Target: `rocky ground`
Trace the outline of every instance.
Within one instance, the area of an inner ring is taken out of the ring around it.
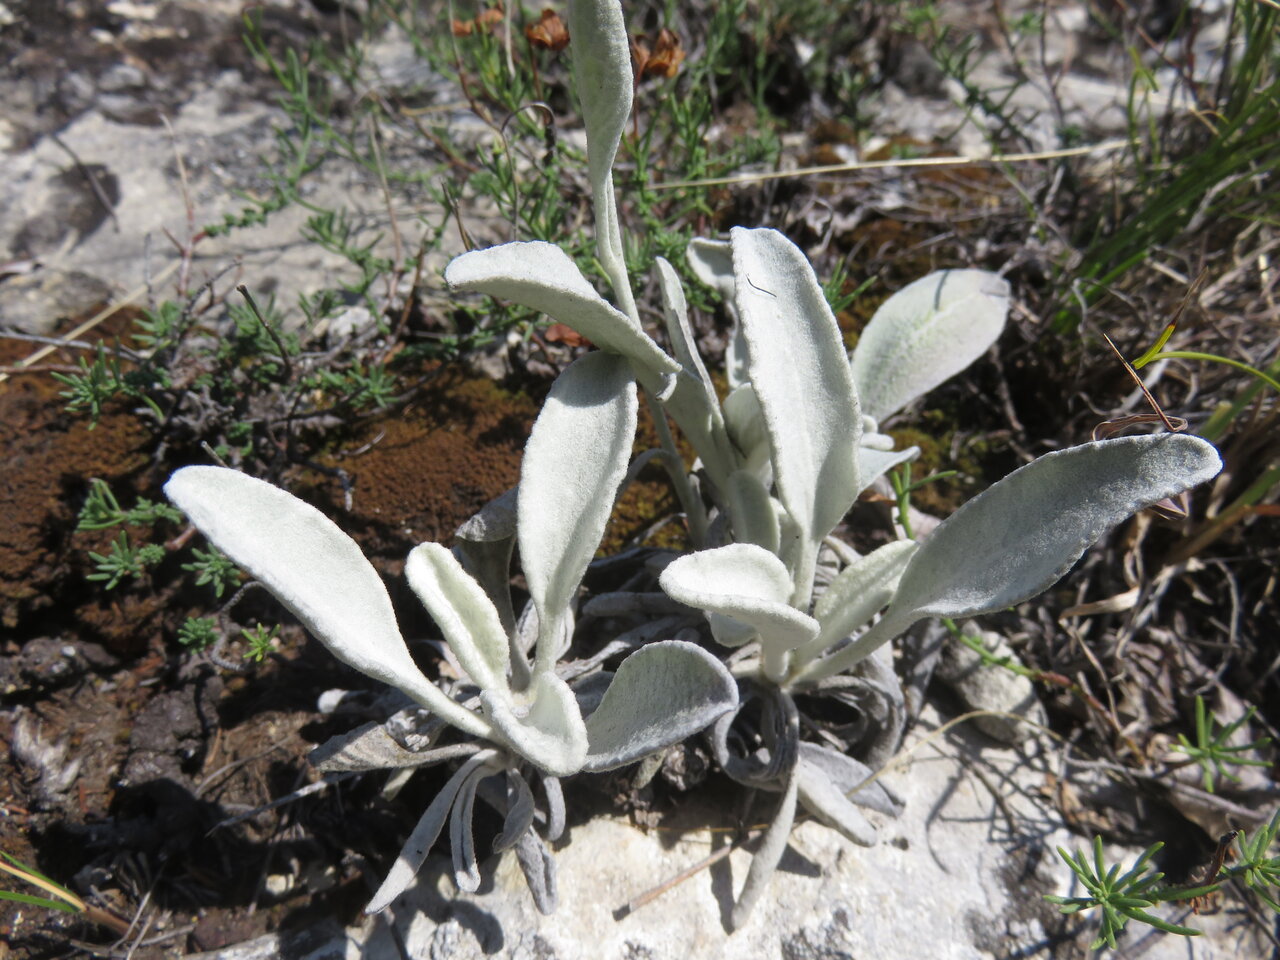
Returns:
[[[197,234],[269,187],[262,158],[276,151],[277,89],[244,48],[238,1],[6,0],[0,7],[0,327],[21,337],[0,340],[0,644],[0,848],[133,924],[126,939],[76,917],[20,904],[0,903],[0,960],[89,954],[110,957],[558,957],[1082,957],[1094,928],[1057,914],[1038,895],[1067,890],[1070,876],[1052,851],[1100,830],[1129,845],[1170,838],[1187,871],[1202,859],[1215,828],[1269,812],[1276,788],[1259,773],[1229,809],[1176,800],[1176,790],[1103,798],[1117,787],[1084,773],[1064,784],[1065,756],[1052,743],[1022,736],[1011,743],[962,728],[934,738],[930,733],[970,703],[963,683],[936,689],[889,781],[909,802],[902,820],[880,819],[881,845],[858,850],[812,822],[797,830],[768,907],[731,938],[722,923],[747,856],[740,850],[647,904],[635,900],[729,841],[739,800],[714,779],[684,796],[675,772],[636,792],[624,776],[600,777],[570,798],[570,844],[559,850],[562,911],[548,919],[535,914],[510,861],[490,862],[480,893],[457,894],[444,858],[430,859],[417,886],[389,918],[364,919],[361,908],[445,774],[428,770],[389,801],[373,777],[355,778],[234,824],[228,821],[318,780],[304,758],[315,745],[379,713],[373,693],[348,698],[328,714],[316,708],[325,691],[367,686],[292,627],[269,658],[242,675],[185,652],[173,640],[184,617],[217,606],[182,583],[173,563],[111,592],[84,578],[115,532],[74,529],[90,478],[104,479],[121,495],[154,496],[173,463],[130,409],[109,408],[95,428],[67,410],[49,373],[75,362],[70,349],[21,367],[44,339],[62,337],[106,306],[129,305],[78,338],[91,343],[121,335],[158,290],[225,274],[288,305],[348,262],[298,237],[306,211],[296,206],[223,238]],[[439,539],[516,480],[522,444],[543,384],[498,381],[455,368],[440,372],[396,415],[366,420],[342,440],[341,462],[355,486],[343,523],[393,583],[412,544]],[[1097,413],[1088,395],[1063,398],[1076,371],[1039,368],[1029,299],[1004,363],[975,373],[983,386],[959,391],[957,404],[982,410],[993,452],[973,454],[974,471],[1007,469],[1030,431],[1073,443]],[[822,248],[855,249],[868,270],[891,278],[928,260],[938,229],[915,189],[889,177],[848,190],[797,192],[787,223]],[[881,149],[898,137],[967,152],[990,149],[981,124],[963,126],[952,89],[917,45],[871,39],[865,52],[882,74],[873,111]],[[1059,108],[1097,143],[1123,130],[1123,85],[1077,4],[1055,4]],[[307,180],[305,198],[319,205],[344,204],[368,228],[400,227],[411,244],[445,214],[412,188],[388,197],[368,171],[331,163]],[[1208,932],[1196,942],[1138,932],[1124,956],[1254,957],[1270,955],[1274,921],[1230,897],[1193,920]],[[962,242],[998,252],[1025,207],[1004,177],[984,169],[932,182],[952,200],[953,225],[981,215]],[[359,11],[341,3],[281,0],[261,5],[264,38],[277,51],[342,42]],[[415,83],[448,104],[457,94],[426,76],[405,43],[377,37],[372,68],[385,83]],[[1140,635],[1133,650],[1152,687],[1175,688],[1204,667],[1168,653],[1159,636]],[[788,144],[797,163],[851,160],[851,145],[814,124]],[[1030,82],[1019,94],[1029,150],[1051,146],[1050,104]],[[298,467],[291,480],[337,513],[344,494],[331,473]],[[1043,693],[1058,729],[1089,727],[1077,704]],[[491,210],[477,208],[467,219],[481,243],[506,238]],[[1008,258],[1030,287],[1044,253],[1028,242]],[[1031,711],[1036,694],[1020,688],[973,696]],[[1033,610],[1016,621],[1024,637],[1052,629],[1052,615]],[[1235,683],[1217,705],[1257,702],[1264,688]],[[462,242],[454,236],[424,261],[431,277]],[[975,79],[993,89],[1009,77],[996,57]],[[1000,43],[980,4],[968,7],[994,50]],[[479,125],[459,111],[458,142],[469,143]],[[912,248],[917,265],[895,266],[895,246]],[[1213,615],[1193,611],[1159,623],[1199,623]],[[1252,624],[1275,607],[1253,595]],[[391,162],[419,162],[403,143]],[[772,208],[758,198],[734,201],[742,209]],[[1251,293],[1247,277],[1221,297]],[[1187,609],[1207,600],[1185,587]],[[1065,588],[1055,609],[1080,602]],[[1216,20],[1198,38],[1211,49]]]

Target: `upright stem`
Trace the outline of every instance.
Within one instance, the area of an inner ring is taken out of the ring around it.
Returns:
[[[670,478],[677,497],[689,523],[690,536],[695,548],[701,548],[706,542],[708,521],[701,499],[694,489],[684,468],[684,462],[676,447],[662,407],[646,389],[644,396],[658,435],[660,445],[665,455],[661,458]]]
[[[794,588],[790,604],[797,609],[807,613],[811,602],[816,571],[816,561],[819,543],[805,537],[800,546],[796,560],[796,568],[793,575]]]
[[[849,645],[828,657],[811,661],[798,669],[790,685],[811,684],[849,669],[868,656],[877,648],[898,636],[920,617],[911,612],[906,616],[894,616],[892,606],[881,619]]]
[[[618,308],[629,317],[638,329],[640,325],[638,310],[630,284],[625,262],[624,250],[612,177],[610,172],[595,197],[597,216],[597,255],[610,281]]]

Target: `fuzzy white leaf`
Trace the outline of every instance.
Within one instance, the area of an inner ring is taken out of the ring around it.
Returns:
[[[366,914],[377,913],[384,909],[407,888],[421,866],[439,835],[460,790],[476,770],[497,757],[495,751],[484,751],[464,763],[453,775],[432,801],[405,843],[396,861],[366,909]]]
[[[891,817],[899,817],[905,805],[879,780],[867,783],[874,773],[869,766],[854,758],[828,747],[802,741],[799,745],[799,760],[811,771],[821,775],[837,789],[842,796],[859,806],[869,808]]]
[[[709,625],[713,639],[721,645],[730,648],[735,648],[758,639],[759,633],[755,627],[732,618],[708,610],[705,615]]]
[[[747,382],[746,351],[741,332],[741,324],[737,322],[734,300],[734,283],[732,251],[730,242],[694,237],[686,249],[686,260],[696,277],[703,283],[715,290],[725,302],[727,310],[733,319],[729,340],[726,346],[724,364],[727,381],[731,390]]]
[[[567,16],[569,33],[573,40],[573,71],[587,136],[588,172],[594,200],[598,256],[625,311],[634,315],[634,303],[627,279],[612,178],[612,165],[632,106],[633,76],[628,35],[620,3],[616,0],[570,0]]]
[[[682,603],[731,618],[757,630],[767,648],[777,653],[813,640],[818,631],[817,621],[787,604],[793,585],[786,567],[776,556],[753,544],[738,543],[684,555],[671,562],[659,576],[659,584],[667,594]]]
[[[730,916],[730,929],[736,931],[742,927],[755,905],[763,894],[785,851],[794,821],[800,778],[798,764],[788,774],[777,812],[764,834],[751,862],[743,888]]]
[[[566,812],[562,788],[559,778],[551,776],[543,776],[542,781],[547,803],[547,818],[546,837],[549,842],[557,842],[561,837],[565,828]]]
[[[963,617],[1005,608],[1034,596],[1058,580],[1105,531],[1143,507],[1175,495],[1217,475],[1222,463],[1214,446],[1196,436],[1161,434],[1099,441],[1047,454],[1009,475],[963,505],[921,545],[903,575],[893,603],[895,610],[916,610],[920,616]]]
[[[732,301],[734,294],[734,282],[733,261],[731,244],[726,241],[695,237],[690,242],[686,250],[686,261],[698,280],[715,290],[727,301]]]
[[[514,750],[545,773],[554,776],[568,776],[580,770],[587,755],[587,737],[585,725],[574,694],[565,682],[551,673],[542,673],[535,676],[529,695],[533,698],[531,706],[523,716],[518,715],[507,697],[486,691],[481,694],[481,702],[488,718],[503,735]]]
[[[831,781],[822,771],[801,758],[797,765],[798,793],[799,802],[820,820],[852,842],[861,846],[870,847],[876,843],[876,831],[861,812]]]
[[[538,670],[551,669],[552,647],[581,579],[599,544],[627,467],[635,434],[638,404],[630,368],[623,358],[596,351],[576,360],[557,378],[536,421],[525,449],[518,492],[518,540],[528,588],[539,616]]]
[[[848,566],[838,574],[815,604],[814,615],[821,625],[820,635],[814,643],[824,649],[842,639],[854,630],[863,626],[892,599],[905,569],[917,546],[914,541],[902,540],[886,544]]]
[[[481,767],[474,771],[462,785],[454,801],[450,821],[450,843],[455,883],[460,891],[471,893],[479,888],[481,879],[475,852],[473,827],[474,803],[479,782],[492,774],[487,768]]]
[[[716,421],[720,421],[719,403],[709,375],[698,352],[693,331],[688,320],[687,306],[680,278],[671,264],[662,257],[657,257],[655,266],[663,301],[664,317],[668,334],[675,357],[690,375],[696,378],[703,391],[707,407]]]
[[[743,383],[728,394],[723,405],[723,414],[728,434],[744,459],[744,468],[758,475],[770,458],[769,439],[762,410],[755,392],[750,383]]]
[[[1039,594],[1059,579],[1104,532],[1135,512],[1213,478],[1222,468],[1217,449],[1201,438],[1180,434],[1160,434],[1098,441],[1050,453],[1018,469],[960,507],[925,540],[906,567],[893,600],[882,619],[847,648],[809,666],[804,679],[815,679],[848,668],[925,616],[962,618],[1009,607]]]
[[[896,467],[902,464],[913,461],[920,456],[920,448],[913,446],[900,450],[879,450],[864,445],[859,447],[857,452],[859,467],[860,484],[864,490],[870,488],[875,481]]]
[[[858,493],[856,452],[862,427],[858,401],[838,326],[808,260],[792,242],[775,230],[734,228],[731,234],[734,262],[736,303],[748,349],[750,380],[761,408],[771,447],[779,498],[808,543],[803,569],[796,571],[797,599],[812,583],[812,556],[818,542],[842,519]]]
[[[737,684],[720,660],[694,644],[680,641],[661,641],[645,645],[622,662],[600,704],[586,721],[589,750],[584,769],[590,772],[605,771],[631,763],[701,731],[738,704]]]
[[[417,669],[402,638],[386,588],[355,542],[317,509],[273,485],[227,468],[191,465],[174,473],[164,488],[167,497],[184,512],[209,541],[270,590],[338,659],[375,679],[397,688],[462,730],[484,738],[493,732],[481,718],[453,702]]]
[[[994,273],[973,269],[935,271],[893,294],[874,314],[858,341],[852,357],[852,372],[863,411],[880,421],[970,365],[1001,335],[1007,315],[1010,295],[1009,283]]]
[[[427,542],[420,545],[409,554],[405,570],[410,586],[431,615],[462,668],[483,689],[505,691],[510,660],[507,634],[493,603],[478,583],[468,574],[450,551],[439,544]]]
[[[604,350],[624,355],[636,365],[637,372],[648,391],[663,396],[671,390],[674,376],[681,366],[661,349],[633,320],[601,298],[570,258],[559,247],[543,241],[515,242],[462,254],[449,263],[444,278],[452,290],[478,292],[513,301],[546,314],[578,331]]]
[[[455,532],[455,537],[465,542],[476,543],[499,542],[515,538],[517,523],[516,509],[517,505],[516,488],[512,487],[488,502],[480,510],[459,526]]]
[[[710,477],[720,490],[724,487],[728,475],[736,466],[737,457],[729,440],[715,389],[698,352],[693,332],[688,320],[686,302],[680,280],[673,267],[660,256],[655,263],[663,300],[665,321],[673,352],[683,368],[677,379],[676,388],[664,405],[698,452]]]
[[[746,470],[737,470],[730,475],[725,494],[730,514],[733,518],[734,532],[739,541],[754,544],[773,554],[779,552],[781,533],[777,509],[766,488],[754,474]]]
[[[504,630],[509,638],[509,662],[512,669],[512,683],[520,690],[528,684],[528,666],[514,644],[516,622],[510,588],[511,561],[514,551],[517,528],[517,489],[513,487],[488,503],[455,531],[455,549],[464,568],[480,585],[493,602]]]
[[[533,828],[529,828],[521,836],[515,847],[517,859],[537,909],[542,915],[550,915],[555,912],[558,900],[555,862],[545,844]]]
[[[517,769],[507,769],[507,809],[501,834],[494,839],[493,847],[494,853],[500,853],[514,846],[519,840],[521,835],[532,825],[536,811],[533,795],[527,782]]]
[[[447,747],[416,751],[407,749],[392,737],[383,723],[370,722],[355,729],[331,738],[311,751],[307,759],[313,767],[322,772],[366,771],[383,769],[408,768],[440,762],[453,757],[464,756],[479,749],[474,743],[455,744]]]

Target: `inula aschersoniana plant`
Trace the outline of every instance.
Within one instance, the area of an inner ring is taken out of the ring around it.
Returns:
[[[811,266],[800,250],[776,230],[735,228],[727,241],[697,240],[687,254],[692,271],[722,293],[736,321],[726,363],[730,391],[722,405],[695,347],[677,272],[663,259],[656,266],[670,353],[643,331],[626,267],[611,168],[631,107],[632,75],[623,15],[618,0],[579,0],[568,7],[576,80],[586,127],[598,259],[612,287],[613,303],[602,297],[563,251],[547,242],[511,243],[463,254],[445,270],[451,289],[513,300],[574,328],[598,346],[559,376],[527,442],[518,489],[494,502],[460,530],[456,553],[429,542],[411,552],[405,575],[438,624],[460,682],[432,684],[407,653],[382,582],[349,539],[317,511],[270,485],[228,470],[194,466],[175,473],[165,490],[212,542],[280,598],[341,660],[401,691],[424,710],[370,725],[321,748],[314,757],[325,770],[409,766],[465,758],[417,826],[369,909],[384,908],[409,882],[448,818],[458,886],[473,890],[478,880],[469,818],[477,793],[506,813],[498,849],[514,846],[540,908],[554,902],[553,873],[534,823],[555,837],[564,821],[558,778],[630,764],[704,730],[718,764],[734,781],[782,795],[731,919],[738,926],[761,894],[782,853],[798,803],[858,845],[872,844],[876,833],[859,806],[895,816],[901,803],[883,784],[862,785],[898,746],[905,708],[886,645],[922,617],[969,617],[1009,607],[1045,590],[1106,530],[1130,514],[1215,476],[1221,460],[1208,442],[1180,434],[1110,439],[1051,453],[1021,468],[963,506],[921,543],[899,539],[862,557],[832,537],[859,493],[917,450],[896,451],[877,423],[971,363],[996,340],[1005,322],[1010,291],[1002,278],[981,270],[940,271],[904,288],[877,311],[850,358]],[[712,647],[728,648],[724,662],[697,644],[660,639],[678,620],[650,618],[619,637],[592,637],[592,659],[572,659],[578,590],[628,468],[637,416],[637,383],[655,410],[668,468],[697,551],[668,561],[657,582],[671,598],[703,612]],[[835,736],[845,749],[801,740],[800,705],[821,699],[851,717]],[[517,622],[508,585],[513,542],[518,542],[531,604]],[[681,460],[665,426],[669,415],[698,452],[691,469]],[[593,672],[609,655],[637,647],[611,677]],[[526,777],[541,775],[548,804],[538,812]],[[461,742],[438,745],[446,723],[465,735]]]

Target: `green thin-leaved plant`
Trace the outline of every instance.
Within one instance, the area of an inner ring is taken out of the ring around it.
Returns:
[[[1101,837],[1095,836],[1091,860],[1081,850],[1072,854],[1059,847],[1058,852],[1086,890],[1080,896],[1044,896],[1066,915],[1099,910],[1099,934],[1090,949],[1116,948],[1118,936],[1132,919],[1171,934],[1196,937],[1201,931],[1162,919],[1148,911],[1164,903],[1193,901],[1211,895],[1230,882],[1240,884],[1257,896],[1267,908],[1280,915],[1280,857],[1271,852],[1280,828],[1280,810],[1268,822],[1250,837],[1246,830],[1233,831],[1220,839],[1219,848],[1202,882],[1186,884],[1165,884],[1164,874],[1151,868],[1151,860],[1164,845],[1157,842],[1140,855],[1131,868],[1122,874],[1120,864],[1107,865]],[[1226,860],[1234,844],[1235,862]]]
[[[1244,744],[1231,744],[1232,736],[1252,720],[1257,708],[1250,706],[1243,715],[1230,723],[1219,727],[1201,695],[1195,698],[1195,715],[1196,737],[1194,742],[1183,734],[1178,734],[1178,743],[1172,748],[1187,755],[1201,767],[1203,784],[1206,791],[1212,793],[1219,778],[1239,783],[1241,779],[1230,770],[1231,766],[1271,767],[1270,761],[1245,756],[1264,748],[1272,742],[1269,736]]]

